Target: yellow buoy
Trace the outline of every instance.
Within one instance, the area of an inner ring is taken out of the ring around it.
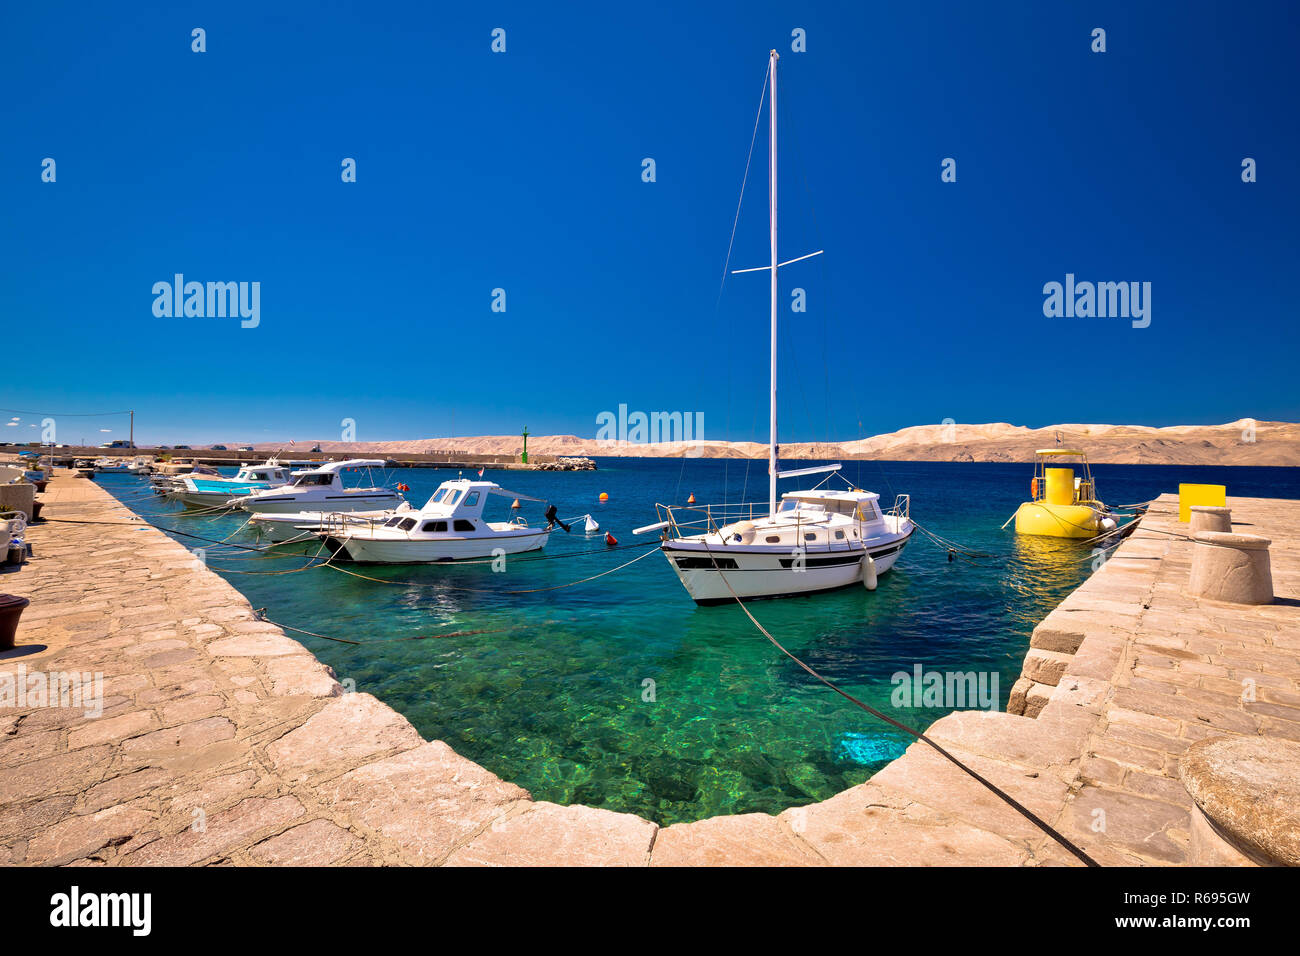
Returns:
[[[695,497],[692,493],[688,498],[687,503],[690,504],[694,504],[696,501]]]
[[[607,493],[602,492],[599,496],[599,501],[607,501],[609,497]]]
[[[1082,451],[1063,448],[1037,450],[1036,474],[1030,483],[1031,500],[1020,505],[1014,517],[1016,532],[1023,534],[1082,539],[1091,538],[1101,531],[1106,510],[1103,504],[1095,500],[1095,488],[1086,456]],[[1079,459],[1070,468],[1054,463],[1067,458]],[[1076,468],[1083,472],[1076,479]]]
[[[519,509],[521,506],[519,501],[516,497],[513,502],[511,506],[512,509]]]

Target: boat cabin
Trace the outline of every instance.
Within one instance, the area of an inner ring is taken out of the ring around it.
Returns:
[[[243,465],[231,481],[238,482],[281,484],[287,483],[292,479],[286,468],[268,463],[261,465]]]
[[[355,459],[328,463],[311,469],[293,472],[292,487],[303,489],[313,487],[342,487],[341,472],[350,469],[384,467],[384,460],[375,460]]]
[[[463,479],[444,481],[419,511],[393,515],[382,526],[400,531],[428,534],[458,534],[490,533],[507,527],[506,523],[490,523],[483,520],[482,513],[489,495],[528,498],[504,489],[492,482]]]
[[[836,514],[867,523],[882,520],[878,493],[862,491],[807,490],[783,493],[777,515],[791,515],[796,512],[811,512],[828,515]]]

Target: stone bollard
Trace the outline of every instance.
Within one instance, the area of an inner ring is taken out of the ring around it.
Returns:
[[[1193,803],[1188,864],[1200,866],[1249,865],[1300,866],[1300,743],[1279,738],[1261,737],[1212,737],[1193,743],[1180,758],[1179,775]]]
[[[1270,539],[1254,535],[1208,531],[1195,533],[1188,592],[1194,596],[1236,604],[1268,604],[1274,600],[1269,553]]]
[[[1190,529],[1193,534],[1202,531],[1231,532],[1231,509],[1226,507],[1204,506],[1191,506],[1190,511]]]

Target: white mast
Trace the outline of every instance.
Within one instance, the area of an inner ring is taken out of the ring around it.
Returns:
[[[777,514],[778,435],[777,428],[777,368],[778,330],[777,307],[778,284],[777,221],[777,102],[776,71],[779,55],[774,48],[770,53],[770,182],[769,186],[770,228],[771,337],[770,376],[769,508],[771,517]]]

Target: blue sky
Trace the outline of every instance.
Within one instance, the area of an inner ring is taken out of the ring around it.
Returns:
[[[59,415],[136,408],[137,439],[160,441],[335,439],[349,417],[360,440],[512,432],[595,434],[598,413],[619,408],[704,412],[706,438],[766,438],[768,286],[762,273],[732,277],[714,304],[770,47],[780,50],[781,258],[825,247],[826,255],[782,270],[782,303],[796,285],[807,290],[807,313],[782,309],[782,440],[845,439],[938,421],[1187,423],[1299,418],[1295,278],[1298,248],[1297,15],[1284,4],[1024,3],[908,5],[778,3],[615,5],[252,4],[10,5],[0,45],[4,137],[0,153],[0,313],[11,359],[0,406]],[[152,285],[179,272],[189,280],[261,282],[261,325],[248,330],[231,318],[155,318]],[[1122,318],[1044,318],[1042,286],[1069,273],[1081,280],[1151,282],[1151,325],[1139,330]],[[765,158],[761,131],[732,267],[766,262]],[[61,439],[125,437],[125,417],[61,420]],[[342,158],[357,159],[357,183],[340,181]],[[206,29],[207,53],[191,52],[191,28]],[[1257,160],[1258,182],[1241,182],[1242,158]],[[957,160],[957,182],[939,181],[943,158]],[[1093,28],[1106,29],[1106,53],[1091,52]],[[41,182],[43,158],[56,159],[56,183]],[[791,52],[793,29],[806,30],[807,53]],[[506,312],[491,312],[493,288],[506,289]],[[506,53],[489,49],[495,27],[506,30]],[[643,158],[656,160],[656,182],[641,181]]]

